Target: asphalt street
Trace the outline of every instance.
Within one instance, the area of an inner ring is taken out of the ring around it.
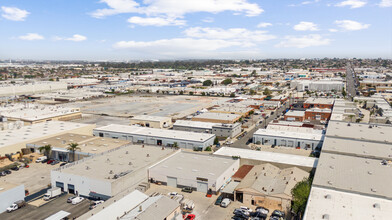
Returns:
[[[86,199],[79,204],[73,205],[71,203],[67,203],[67,200],[70,195],[65,195],[53,200],[46,204],[40,207],[36,207],[31,205],[27,205],[13,212],[9,213],[4,213],[0,214],[0,220],[17,220],[21,219],[28,220],[37,220],[44,219],[62,210],[72,214],[68,217],[71,219],[75,217],[78,217],[90,210],[89,209],[90,202]]]
[[[274,112],[275,113],[268,118],[267,119],[263,119],[262,123],[255,126],[254,128],[247,132],[247,134],[239,140],[236,140],[230,147],[238,148],[242,148],[249,149],[248,145],[246,144],[250,138],[252,138],[254,133],[259,129],[262,128],[266,128],[269,123],[273,120],[281,116],[282,112],[287,108],[289,108],[290,104],[290,101],[287,101],[287,102]]]
[[[347,63],[346,70],[346,86],[347,96],[351,99],[356,96],[356,88],[355,84],[358,83],[356,75],[350,63]]]

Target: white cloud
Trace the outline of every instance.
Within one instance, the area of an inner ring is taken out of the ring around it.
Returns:
[[[14,21],[24,21],[26,17],[30,14],[28,11],[24,10],[14,7],[8,7],[2,6],[1,9],[3,13],[2,12],[2,17],[4,17],[6,19]]]
[[[260,23],[256,26],[259,28],[265,28],[269,26],[273,26],[272,25],[271,23],[263,22],[261,23]]]
[[[149,17],[145,18],[136,16],[134,16],[128,19],[128,21],[129,23],[144,26],[174,26],[172,25],[178,26],[182,26],[186,24],[186,21],[184,20],[180,20],[171,18],[153,17]]]
[[[335,24],[344,31],[355,31],[369,28],[370,26],[370,24],[363,24],[355,21],[349,20],[337,20],[336,19]]]
[[[336,29],[329,29],[330,32],[338,32],[338,30]]]
[[[23,40],[33,41],[34,40],[43,40],[44,38],[43,36],[36,33],[29,33],[25,35],[23,35],[18,37],[18,39]]]
[[[380,7],[392,7],[392,0],[381,0],[381,2],[379,4]]]
[[[317,25],[312,22],[307,22],[303,21],[298,24],[294,26],[294,30],[301,31],[315,31],[319,30],[317,26]]]
[[[75,34],[71,37],[62,37],[56,36],[52,39],[56,41],[63,40],[70,41],[79,42],[87,40],[87,37],[83,36],[84,35]]]
[[[198,38],[214,39],[233,40],[241,42],[248,44],[253,44],[253,42],[261,42],[277,38],[273,35],[268,34],[268,32],[264,31],[252,31],[242,28],[232,28],[228,29],[216,28],[212,28],[192,27],[194,28],[189,28],[184,31],[185,35],[189,37]]]
[[[366,1],[356,0],[345,0],[347,1],[343,1],[339,3],[335,4],[335,6],[340,7],[350,6],[350,8],[359,8],[364,6],[368,3]]]
[[[255,3],[250,3],[246,0],[200,0],[196,1],[192,0],[145,0],[142,6],[134,0],[101,0],[101,3],[106,3],[109,8],[99,9],[90,14],[94,17],[101,18],[107,16],[124,13],[134,13],[143,14],[149,17],[169,17],[173,19],[182,18],[186,14],[199,12],[214,13],[218,13],[226,11],[231,11],[235,13],[241,13],[247,16],[256,16],[262,13],[264,11]]]
[[[331,40],[326,38],[324,38],[320,35],[316,34],[310,34],[312,35],[307,35],[299,37],[295,36],[286,36],[283,41],[282,41],[278,44],[274,46],[278,47],[282,47],[286,48],[290,47],[299,48],[303,48],[317,46],[321,46],[330,44]]]
[[[311,1],[304,1],[298,4],[291,4],[287,6],[294,7],[305,5],[314,4],[319,2],[321,0],[315,0]]]
[[[214,22],[214,18],[210,17],[207,17],[202,20],[202,21],[206,23],[210,23]]]

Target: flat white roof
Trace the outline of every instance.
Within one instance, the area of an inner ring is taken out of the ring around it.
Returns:
[[[198,119],[199,118],[208,119],[225,120],[234,120],[242,116],[238,114],[216,113],[214,112],[206,112],[208,113],[203,113],[192,118]]]
[[[275,163],[285,164],[297,166],[308,167],[312,168],[317,166],[318,159],[309,157],[295,155],[289,154],[276,153],[272,152],[258,151],[245,149],[226,147],[222,147],[217,151],[213,154],[225,156],[240,156],[241,158],[262,161],[266,162]]]
[[[119,216],[120,217],[121,217],[127,212],[134,208],[144,201],[149,198],[149,196],[137,190],[135,190],[124,197],[111,204],[100,211],[89,218],[87,219],[92,220],[103,220],[101,219],[110,220],[117,220]],[[100,208],[102,207],[97,207]]]
[[[11,118],[21,119],[27,121],[35,121],[50,118],[56,117],[64,115],[73,114],[81,111],[77,108],[69,108],[58,106],[59,105],[53,106],[44,105],[28,104],[17,104],[4,107],[0,107],[0,115]]]
[[[203,122],[196,121],[182,120],[178,120],[172,125],[174,126],[191,127],[195,128],[208,129],[212,129],[213,126],[218,124],[219,123]]]
[[[137,115],[130,119],[133,120],[150,121],[158,122],[171,120],[171,118],[169,117],[156,116],[148,115]]]
[[[318,220],[323,218],[332,220],[337,219],[353,220],[364,219],[373,219],[386,220],[391,218],[392,214],[392,201],[390,200],[350,193],[312,186],[303,220]]]
[[[174,139],[180,139],[190,141],[200,142],[204,142],[216,136],[214,134],[200,133],[182,131],[174,130],[159,129],[143,127],[132,126],[120,125],[116,124],[113,124],[95,129],[95,131],[110,132],[122,133],[127,134],[155,137]]]
[[[258,129],[254,134],[254,136],[260,135],[265,136],[269,136],[285,138],[301,139],[308,140],[322,140],[324,137],[324,135],[319,133],[308,133],[289,131],[284,131],[272,129]]]
[[[62,210],[52,215],[47,218],[44,219],[46,220],[57,220],[62,219],[70,215],[70,213]]]
[[[59,121],[47,121],[49,122],[44,122],[31,125],[22,127],[19,129],[8,130],[0,131],[0,149],[3,147],[23,142],[26,142],[30,140],[60,133],[70,131],[87,126],[94,126],[90,124],[85,124],[69,122]]]
[[[299,111],[291,110],[287,112],[286,111],[285,116],[290,116],[303,117],[305,115],[305,111]]]

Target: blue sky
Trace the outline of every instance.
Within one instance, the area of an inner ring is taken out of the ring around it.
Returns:
[[[134,0],[0,0],[0,59],[32,59],[123,60],[156,59],[211,59],[308,58],[338,57],[385,58],[392,58],[392,0],[146,0],[142,1]]]

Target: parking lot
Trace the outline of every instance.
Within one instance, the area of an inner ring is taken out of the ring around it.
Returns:
[[[180,194],[184,195],[184,199],[185,198],[193,200],[195,207],[192,213],[196,215],[196,220],[222,219],[229,220],[233,217],[233,212],[235,208],[238,208],[244,204],[237,201],[231,203],[226,209],[214,204],[218,196],[213,194],[211,198],[206,197],[205,193],[195,191],[191,193],[181,192],[181,189],[172,187],[153,184],[151,184],[151,188],[146,192],[147,196],[155,192],[158,192],[162,194],[166,195],[171,192],[177,192]],[[254,210],[256,207],[249,207]]]
[[[24,184],[26,190],[28,190],[30,194],[34,193],[44,188],[47,188],[48,184],[50,184],[50,171],[55,168],[59,167],[59,164],[53,165],[48,164],[44,163],[37,163],[33,162],[29,164],[29,168],[23,168],[17,171],[12,170],[11,169],[12,173],[6,176],[0,177],[0,182],[6,182],[21,185],[19,184]]]
[[[74,217],[78,217],[90,210],[89,209],[90,202],[86,199],[80,203],[76,205],[72,205],[71,203],[67,203],[67,198],[68,200],[69,195],[65,195],[53,200],[42,206],[37,208],[37,207],[28,204],[27,206],[10,213],[4,213],[0,214],[0,219],[5,220],[14,220],[18,219],[31,220],[35,220],[44,219],[62,210],[72,214],[68,217],[71,219]]]

